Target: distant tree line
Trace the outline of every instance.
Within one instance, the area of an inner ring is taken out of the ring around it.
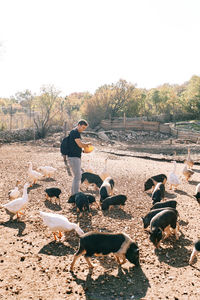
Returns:
[[[174,85],[166,84],[148,90],[139,88],[134,84],[130,83],[125,80],[121,79],[116,83],[99,87],[94,94],[87,92],[77,93],[75,92],[65,97],[60,96],[61,92],[51,85],[41,87],[39,95],[32,94],[30,90],[26,90],[18,93],[8,99],[0,98],[0,112],[4,114],[12,115],[23,112],[29,115],[37,129],[38,137],[44,137],[52,125],[63,125],[64,121],[76,120],[82,117],[86,118],[92,128],[99,124],[102,119],[111,119],[117,117],[123,117],[124,113],[128,117],[138,117],[145,116],[150,120],[152,116],[165,114],[164,115],[168,116],[168,121],[175,121],[189,119],[199,119],[200,113],[200,77],[195,75],[190,80],[181,85]]]

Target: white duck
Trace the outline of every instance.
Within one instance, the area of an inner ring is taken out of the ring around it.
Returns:
[[[107,167],[108,156],[105,160],[104,170],[103,171],[101,175],[100,176],[103,181],[108,177],[111,176],[108,174]]]
[[[9,214],[11,218],[12,219],[15,214],[17,214],[17,218],[19,218],[19,214],[24,214],[21,211],[26,205],[28,201],[28,195],[27,190],[30,184],[29,183],[25,183],[23,190],[23,194],[22,197],[15,199],[3,205],[2,205],[6,210],[7,214]]]
[[[58,238],[60,239],[62,236],[62,231],[67,232],[72,231],[70,230],[75,230],[79,236],[83,235],[84,233],[81,229],[78,224],[72,223],[64,216],[59,214],[49,213],[40,211],[40,214],[46,226],[53,232],[54,238],[56,241],[57,239],[56,233],[58,230]]]
[[[16,185],[14,189],[13,189],[8,192],[9,198],[11,200],[18,198],[20,194],[18,187],[18,186],[20,183],[20,182],[18,179],[16,182]]]
[[[176,170],[176,161],[173,161],[173,166],[174,164],[173,171],[169,174],[168,181],[170,185],[170,188],[169,189],[171,190],[173,186],[175,190],[180,183],[180,181],[177,175],[175,174]]]
[[[45,177],[50,177],[48,178],[52,177],[57,169],[50,166],[41,166],[36,169],[41,172]]]
[[[30,186],[34,185],[34,183],[35,185],[37,181],[43,178],[43,174],[40,173],[32,169],[32,162],[29,162],[28,175],[28,176],[30,180],[31,184]]]

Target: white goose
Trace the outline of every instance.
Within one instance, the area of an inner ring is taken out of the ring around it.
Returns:
[[[48,178],[52,177],[57,169],[50,166],[41,166],[36,169],[41,172],[45,177],[50,177]]]
[[[72,231],[70,230],[75,230],[80,237],[84,233],[81,229],[78,224],[72,223],[64,216],[59,214],[49,213],[40,211],[40,216],[41,216],[43,220],[45,225],[53,232],[54,238],[56,241],[57,239],[56,233],[58,230],[58,238],[60,239],[62,236],[62,231],[67,232]]]
[[[18,198],[20,194],[18,187],[18,186],[20,183],[20,182],[18,179],[16,182],[16,185],[14,189],[13,189],[8,192],[9,198],[11,200]]]
[[[101,175],[100,176],[103,181],[108,177],[111,176],[108,174],[107,167],[108,156],[105,160],[104,170],[103,171]]]
[[[30,180],[31,184],[30,186],[34,185],[34,183],[35,185],[37,181],[43,178],[43,174],[40,173],[32,169],[32,162],[29,162],[28,175],[28,176]]]
[[[7,214],[10,215],[11,219],[12,219],[15,214],[17,214],[17,218],[19,218],[19,214],[24,214],[21,211],[26,205],[28,201],[28,195],[27,190],[30,184],[29,183],[25,183],[23,190],[23,193],[22,197],[15,199],[3,205],[2,205],[6,210]]]
[[[175,174],[176,170],[176,161],[173,161],[173,166],[174,164],[173,171],[169,174],[168,181],[170,185],[170,188],[169,189],[171,190],[173,186],[175,190],[180,183],[180,181],[177,175]]]

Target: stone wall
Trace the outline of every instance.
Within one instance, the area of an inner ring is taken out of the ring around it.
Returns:
[[[34,140],[36,135],[35,130],[31,128],[27,128],[29,129],[20,129],[12,130],[0,131],[0,142],[3,143],[7,143],[19,141],[23,141]],[[54,126],[49,130],[49,134],[56,133],[54,132],[59,132],[63,131],[63,127],[61,126]]]

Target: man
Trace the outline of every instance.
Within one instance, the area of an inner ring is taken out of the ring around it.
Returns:
[[[88,127],[88,123],[87,121],[82,119],[78,123],[76,127],[70,132],[69,145],[69,149],[68,160],[72,170],[74,176],[72,184],[71,195],[75,195],[74,194],[79,192],[79,188],[81,179],[81,159],[82,149],[84,149],[89,145],[91,145],[91,143],[83,143],[81,140],[81,132],[82,132]]]

